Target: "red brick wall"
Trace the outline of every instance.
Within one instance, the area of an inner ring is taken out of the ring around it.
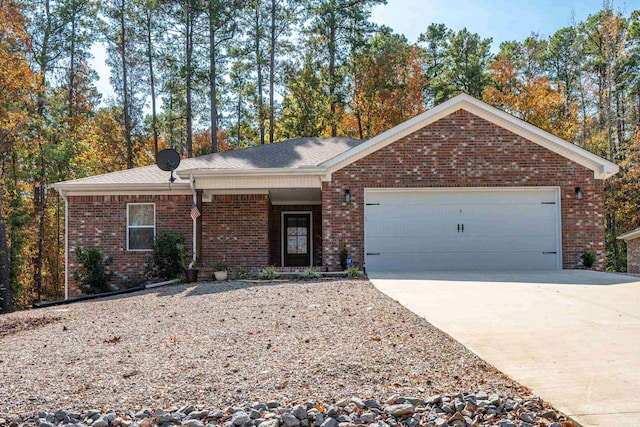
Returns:
[[[127,251],[126,243],[127,223],[126,225],[127,203],[156,203],[156,233],[163,231],[176,231],[184,234],[188,245],[192,245],[192,222],[190,216],[192,196],[183,195],[173,196],[69,196],[68,201],[69,275],[69,298],[80,294],[72,275],[77,268],[74,246],[79,245],[82,249],[91,247],[99,249],[102,253],[113,257],[113,263],[110,268],[117,274],[115,284],[124,279],[143,275],[147,257],[150,255],[151,251]]]
[[[269,202],[268,195],[214,195],[211,203],[203,203],[202,212],[203,247],[203,270],[207,271],[214,262],[225,260],[231,272],[235,271],[240,267],[255,271],[268,265],[269,259],[268,245],[269,241],[268,227],[269,223]]]
[[[626,242],[627,246],[627,272],[635,274],[640,274],[640,238],[636,238]]]
[[[282,264],[282,229],[281,216],[283,211],[308,212],[312,212],[313,252],[313,266],[322,266],[322,210],[320,205],[271,205],[270,209],[269,230],[269,265],[280,267]]]
[[[176,231],[184,234],[187,246],[191,249],[193,232],[190,211],[193,197],[189,195],[179,196],[69,196],[69,298],[80,294],[72,275],[77,267],[74,246],[78,245],[83,248],[94,247],[113,257],[111,268],[117,275],[114,285],[129,277],[142,276],[150,251],[126,251],[126,203],[156,203],[156,233],[162,231]],[[232,272],[241,267],[257,270],[268,265],[268,237],[269,203],[267,195],[214,195],[211,203],[203,203],[202,210],[203,245],[203,264],[200,278],[205,279],[213,262],[225,259]]]
[[[346,167],[333,173],[331,182],[323,183],[323,264],[333,270],[339,269],[338,244],[344,241],[355,263],[364,262],[364,188],[421,187],[491,187],[514,186],[559,186],[561,190],[563,268],[579,268],[582,252],[587,247],[597,252],[595,268],[602,270],[604,259],[603,186],[601,181],[595,180],[592,171],[544,148],[463,110],[458,111],[381,149]],[[575,186],[583,190],[583,200],[575,200]],[[348,205],[344,202],[344,189],[350,189],[351,201]]]

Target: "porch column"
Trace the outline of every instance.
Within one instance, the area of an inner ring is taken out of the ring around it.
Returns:
[[[196,234],[195,232],[196,243],[195,247],[196,263],[197,267],[202,265],[202,218],[203,214],[202,205],[202,201],[203,189],[196,189],[196,203],[197,207],[201,214],[196,218]]]

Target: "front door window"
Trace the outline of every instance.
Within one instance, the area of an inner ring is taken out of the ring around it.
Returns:
[[[310,213],[297,213],[295,214],[284,214],[284,242],[285,246],[284,251],[284,266],[310,266]]]

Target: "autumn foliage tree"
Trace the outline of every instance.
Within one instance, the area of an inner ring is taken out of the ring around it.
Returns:
[[[342,127],[344,133],[356,136],[361,139],[368,139],[420,113],[426,109],[422,90],[428,82],[423,72],[423,63],[419,48],[408,43],[405,37],[392,33],[387,29],[374,36],[364,49],[352,56],[352,64],[353,74],[350,93],[351,97],[349,114],[344,115]]]
[[[24,28],[24,18],[14,1],[10,0],[0,0],[0,159],[1,163],[0,180],[3,184],[0,189],[0,285],[2,289],[2,312],[9,312],[13,309],[9,267],[9,243],[7,237],[6,220],[8,211],[4,204],[5,191],[7,187],[4,183],[9,165],[15,158],[18,147],[25,139],[25,128],[29,120],[29,110],[33,105],[33,100],[38,91],[38,81],[37,77],[31,68],[25,55],[29,45],[29,37]]]
[[[575,137],[575,107],[564,105],[563,89],[553,84],[548,76],[536,74],[529,74],[523,71],[525,59],[517,59],[501,54],[489,67],[489,71],[493,84],[488,86],[483,92],[483,100],[493,105],[498,106],[509,113],[568,141],[573,141]]]

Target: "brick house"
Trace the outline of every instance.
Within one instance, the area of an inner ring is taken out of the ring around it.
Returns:
[[[596,268],[602,269],[604,260],[603,181],[618,172],[618,166],[469,96],[460,95],[369,140],[304,138],[183,160],[176,171],[177,181],[169,184],[169,173],[150,166],[53,184],[66,201],[67,297],[78,294],[71,273],[77,268],[73,246],[95,247],[114,258],[112,268],[121,278],[141,273],[155,232],[172,229],[184,233],[200,264],[205,268],[224,257],[232,272],[240,266],[254,271],[269,265],[286,269],[312,266],[324,270],[339,270],[339,245],[345,245],[354,261],[372,271],[401,270],[520,270],[580,268],[580,256],[586,248],[597,252]],[[194,220],[189,217],[194,201],[203,215]]]
[[[617,237],[617,239],[625,241],[627,248],[627,272],[634,274],[640,274],[640,228],[635,228],[637,229],[632,230]]]

